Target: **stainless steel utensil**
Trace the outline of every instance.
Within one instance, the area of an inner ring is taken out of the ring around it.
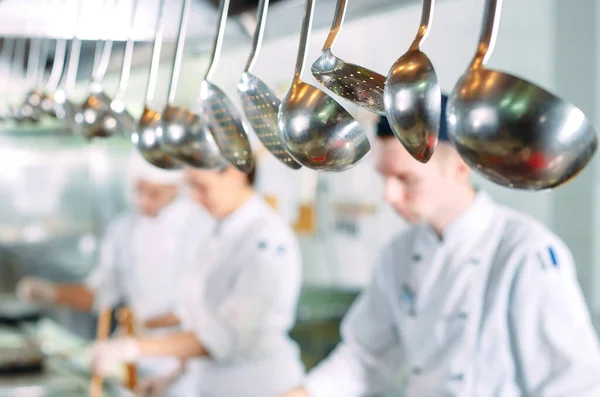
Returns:
[[[184,0],[181,14],[180,23],[169,91],[167,105],[162,114],[162,119],[156,131],[161,149],[168,155],[193,167],[211,169],[224,167],[227,163],[221,156],[220,151],[212,135],[200,117],[187,109],[173,104],[175,99],[181,63],[185,41],[185,36],[190,6],[190,0]]]
[[[55,117],[54,107],[53,94],[57,89],[62,75],[64,71],[66,50],[67,48],[67,40],[63,39],[57,39],[55,48],[53,64],[48,80],[42,92],[40,100],[40,109],[45,114],[51,115]]]
[[[132,6],[130,26],[130,33],[126,43],[120,79],[117,91],[114,96],[110,104],[110,110],[105,116],[103,121],[104,129],[103,136],[112,136],[119,133],[128,137],[136,130],[136,121],[132,115],[127,111],[124,100],[124,96],[128,86],[130,76],[134,45],[134,38],[133,38],[135,22],[135,18],[138,7],[138,0],[132,0]]]
[[[556,187],[572,179],[587,165],[597,148],[597,135],[590,122],[580,109],[564,101],[530,82],[500,71],[487,69],[485,65],[492,53],[496,39],[502,4],[502,0],[487,0],[479,46],[467,72],[461,77],[449,97],[447,110],[448,132],[450,139],[466,163],[489,180],[506,187],[528,190],[539,190]]]
[[[46,68],[46,64],[48,60],[49,51],[48,44],[48,40],[41,39],[37,50],[38,58],[36,62],[37,66],[36,71],[32,76],[33,86],[26,95],[22,108],[22,112],[25,114],[33,114],[37,116],[35,122],[39,122],[41,115],[41,102],[43,94],[43,90]]]
[[[211,61],[200,87],[200,94],[198,102],[202,122],[206,124],[221,152],[221,156],[240,171],[248,173],[254,168],[254,163],[251,146],[237,110],[234,105],[223,91],[210,81],[219,61],[229,7],[230,0],[221,0],[219,7],[220,16],[217,27],[217,33],[213,43]]]
[[[351,168],[369,152],[370,146],[368,139],[359,124],[340,104],[316,87],[305,83],[301,80],[314,10],[314,0],[306,0],[306,9],[301,32],[297,61],[292,85],[282,101],[278,115],[278,122],[285,148],[300,164],[315,170],[342,171]]]
[[[160,56],[164,31],[164,16],[165,0],[161,0],[159,4],[159,8],[155,33],[152,57],[150,67],[145,99],[144,109],[137,126],[131,136],[132,142],[144,159],[154,166],[165,169],[180,169],[183,165],[179,160],[167,154],[161,149],[157,134],[157,128],[159,128],[162,116],[159,112],[152,109],[151,104],[154,98],[158,76],[160,61]]]
[[[108,112],[110,112],[111,99],[103,90],[102,83],[109,64],[113,41],[107,37],[104,41],[98,40],[97,45],[103,45],[103,49],[92,75],[92,80],[89,87],[90,94],[81,106],[75,116],[75,122],[79,127],[78,129],[85,138],[90,139],[97,137],[109,137],[110,133],[105,130],[104,125],[104,119]],[[108,5],[109,0],[106,0],[106,5]]]
[[[14,52],[16,39],[12,38],[4,38],[1,54],[0,52],[0,64],[6,64],[8,69],[5,76],[3,74],[1,85],[2,83],[2,88],[0,92],[5,93],[9,87],[11,79],[12,65],[13,64],[12,59]],[[10,118],[10,110],[8,104],[5,102],[0,105],[0,121],[4,122],[5,121]]]
[[[252,49],[246,66],[238,84],[238,92],[242,100],[245,113],[248,120],[256,134],[265,147],[279,160],[284,164],[293,169],[298,169],[302,166],[292,158],[283,145],[277,123],[277,115],[281,102],[274,92],[262,81],[251,73],[262,42],[269,3],[269,0],[260,0],[258,5],[257,18],[258,23],[255,30]]]
[[[39,123],[41,114],[37,107],[38,106],[33,106],[28,102],[39,99],[36,92],[37,88],[40,61],[41,61],[43,43],[43,39],[37,38],[32,38],[29,43],[29,48],[27,64],[27,69],[25,81],[28,90],[25,99],[21,105],[16,109],[14,117],[16,122],[26,122]]]
[[[10,77],[11,80],[15,73],[15,71],[19,71],[19,79],[26,83],[26,77],[27,71],[23,69],[23,65],[25,61],[26,57],[27,47],[27,38],[23,38],[18,41],[15,47],[11,67],[11,72]],[[25,118],[22,113],[20,104],[10,104],[9,107],[9,115],[11,119],[17,123],[23,122]]]
[[[394,132],[407,151],[417,160],[423,163],[428,162],[433,153],[438,141],[441,112],[441,90],[437,80],[436,72],[429,58],[420,50],[420,46],[427,37],[434,10],[434,0],[424,0],[420,26],[416,36],[408,51],[394,63],[388,74],[384,91],[384,102],[387,119]]]
[[[347,6],[347,0],[338,0],[336,5],[335,16],[328,36],[323,46],[321,56],[312,64],[311,71],[314,77],[324,86],[331,91],[358,106],[379,114],[384,114],[385,110],[383,101],[385,80],[385,76],[364,67],[347,62],[337,57],[331,52],[343,23]]]

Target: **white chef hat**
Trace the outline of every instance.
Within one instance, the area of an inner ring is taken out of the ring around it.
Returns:
[[[138,181],[143,180],[152,183],[174,185],[182,185],[184,181],[184,172],[181,170],[165,170],[157,167],[149,163],[140,155],[138,151],[134,149],[129,158],[127,166],[127,178],[130,183],[134,183]]]

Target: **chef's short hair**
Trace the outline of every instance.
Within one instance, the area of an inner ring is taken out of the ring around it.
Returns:
[[[441,104],[441,115],[439,133],[439,142],[449,142],[449,139],[447,133],[446,108],[447,104],[448,96],[442,93]],[[383,138],[396,137],[386,117],[381,115],[376,130],[377,137]]]
[[[257,169],[256,171],[256,160],[254,157],[253,161],[253,165],[252,169],[248,172],[246,174],[246,180],[248,185],[252,187],[254,187],[255,186]],[[229,168],[234,166],[228,165],[223,167],[218,170],[219,172],[223,172]]]

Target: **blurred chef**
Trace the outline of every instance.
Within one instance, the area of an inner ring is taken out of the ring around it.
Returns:
[[[346,397],[375,395],[381,386],[395,385],[394,391],[406,397],[470,396],[501,397],[600,397],[600,347],[577,280],[572,255],[563,242],[538,221],[495,203],[486,193],[473,188],[470,182],[470,170],[446,139],[444,109],[438,149],[429,163],[423,165],[413,159],[394,136],[386,119],[382,118],[378,127],[379,144],[376,167],[385,180],[385,199],[412,227],[394,238],[382,251],[370,284],[353,305],[342,324],[342,341],[328,358],[307,375],[302,387],[282,396],[289,397]]]
[[[301,258],[298,243],[292,230],[253,189],[254,173],[245,174],[230,166],[217,170],[187,170],[187,179],[192,191],[192,198],[204,207],[218,222],[207,245],[200,250],[195,273],[182,285],[183,295],[180,307],[169,319],[180,323],[183,331],[167,336],[150,339],[121,338],[97,344],[92,355],[95,370],[101,374],[109,374],[118,362],[130,362],[146,356],[202,357],[201,363],[192,367],[199,373],[200,397],[274,397],[300,383],[304,373],[297,344],[287,335],[295,322],[296,307],[301,285]]]
[[[185,184],[184,171],[165,171],[150,165],[135,151],[129,159],[127,178],[130,186],[136,209],[116,219],[109,227],[102,243],[99,263],[84,283],[76,284],[56,284],[49,281],[28,277],[23,279],[18,286],[19,296],[26,300],[48,306],[55,305],[85,311],[124,304],[131,308],[139,324],[138,330],[153,327],[152,319],[170,313],[174,310],[181,284],[197,245],[212,229],[214,222],[209,215],[181,194]],[[147,360],[141,364],[142,375],[167,376],[180,371],[179,360],[169,359]],[[153,333],[169,331],[169,329],[156,329]],[[177,377],[183,385],[185,377]],[[174,385],[174,396],[179,396]]]

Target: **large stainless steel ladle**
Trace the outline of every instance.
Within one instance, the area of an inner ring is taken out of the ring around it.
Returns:
[[[213,136],[208,129],[206,125],[198,115],[185,108],[174,105],[184,46],[190,5],[190,0],[184,0],[182,10],[169,90],[167,105],[162,114],[162,120],[156,131],[161,149],[170,156],[192,167],[208,169],[222,168],[228,164],[222,156]]]
[[[182,162],[162,151],[157,135],[157,128],[159,128],[161,120],[161,116],[160,112],[153,110],[151,106],[156,90],[160,61],[160,57],[164,32],[164,10],[166,0],[160,0],[155,33],[152,57],[150,67],[145,99],[144,109],[137,126],[131,136],[132,142],[144,159],[151,164],[157,167],[165,169],[178,169],[182,167]]]
[[[305,83],[301,80],[314,10],[314,0],[306,0],[306,10],[303,22],[294,78],[291,87],[282,101],[278,115],[278,123],[285,147],[295,160],[304,166],[315,170],[336,171],[341,171],[351,168],[370,151],[370,144],[366,135],[356,120],[339,104],[332,98],[316,87]]]
[[[1,83],[3,88],[0,90],[4,95],[8,90],[10,85],[12,72],[13,68],[12,67],[13,64],[12,59],[15,48],[16,39],[8,37],[4,39],[0,56],[0,63],[7,66],[7,71],[5,75],[3,75]],[[10,119],[10,112],[8,104],[4,101],[0,106],[0,121],[4,122],[8,119]]]
[[[385,110],[383,100],[385,80],[385,76],[364,67],[347,62],[337,57],[331,52],[343,23],[347,6],[347,0],[338,0],[336,5],[335,16],[328,36],[323,46],[321,56],[312,64],[311,71],[314,77],[324,86],[331,91],[358,106],[379,114],[384,114]]]
[[[235,106],[221,89],[210,81],[219,61],[229,8],[230,0],[221,0],[219,8],[220,17],[217,26],[217,32],[213,44],[211,61],[200,87],[200,92],[198,103],[202,122],[207,125],[219,148],[222,156],[232,165],[243,172],[249,173],[254,167],[254,161],[251,146],[237,110]]]
[[[43,94],[43,82],[45,77],[46,67],[49,55],[48,40],[44,40],[42,39],[39,44],[39,49],[37,50],[38,58],[36,62],[36,72],[32,74],[33,86],[26,95],[21,110],[25,114],[34,115],[35,119],[34,122],[39,122],[41,114],[41,102]]]
[[[467,164],[488,179],[506,187],[529,190],[539,190],[556,187],[572,179],[587,165],[597,148],[597,135],[590,122],[580,109],[564,101],[530,82],[500,71],[487,69],[485,65],[492,53],[496,39],[502,4],[502,0],[487,0],[484,14],[482,30],[478,49],[467,71],[459,80],[449,97],[447,110],[448,132],[451,141]]]
[[[57,39],[55,47],[53,65],[47,82],[40,96],[39,107],[44,114],[55,116],[53,104],[53,94],[57,89],[62,75],[64,71],[66,50],[67,48],[67,39]]]
[[[134,47],[134,30],[136,13],[138,8],[138,0],[132,0],[132,7],[130,25],[130,32],[125,46],[123,62],[119,84],[116,92],[110,104],[110,110],[105,116],[103,121],[104,129],[103,136],[112,136],[116,134],[121,134],[125,136],[130,137],[137,127],[135,118],[127,111],[124,98],[129,83]]]
[[[238,92],[243,103],[243,107],[248,120],[256,134],[265,147],[281,162],[292,169],[298,169],[302,166],[292,158],[283,145],[277,123],[277,115],[281,102],[275,93],[261,80],[251,73],[262,42],[269,3],[269,0],[259,0],[257,19],[258,23],[255,30],[253,42],[253,47],[244,71],[238,84]]]
[[[107,71],[109,64],[113,42],[111,38],[106,37],[104,41],[98,40],[97,45],[103,45],[103,49],[92,75],[92,80],[89,86],[90,93],[79,109],[75,117],[75,122],[78,126],[78,129],[85,138],[90,139],[98,137],[102,138],[111,136],[104,128],[104,119],[108,112],[110,112],[111,98],[103,91],[102,82]],[[106,5],[111,0],[106,0]]]
[[[408,152],[417,160],[423,163],[427,163],[433,154],[438,141],[441,112],[441,91],[434,68],[429,58],[420,50],[420,46],[427,37],[434,10],[434,0],[424,0],[421,21],[416,37],[407,52],[394,63],[388,74],[384,91],[384,101],[387,119],[393,131]]]
[[[32,38],[29,43],[29,48],[25,81],[28,90],[25,98],[21,104],[15,108],[13,116],[17,123],[26,122],[39,123],[41,116],[41,114],[37,107],[27,103],[31,95],[37,90],[39,67],[43,51],[43,39],[39,38]]]

